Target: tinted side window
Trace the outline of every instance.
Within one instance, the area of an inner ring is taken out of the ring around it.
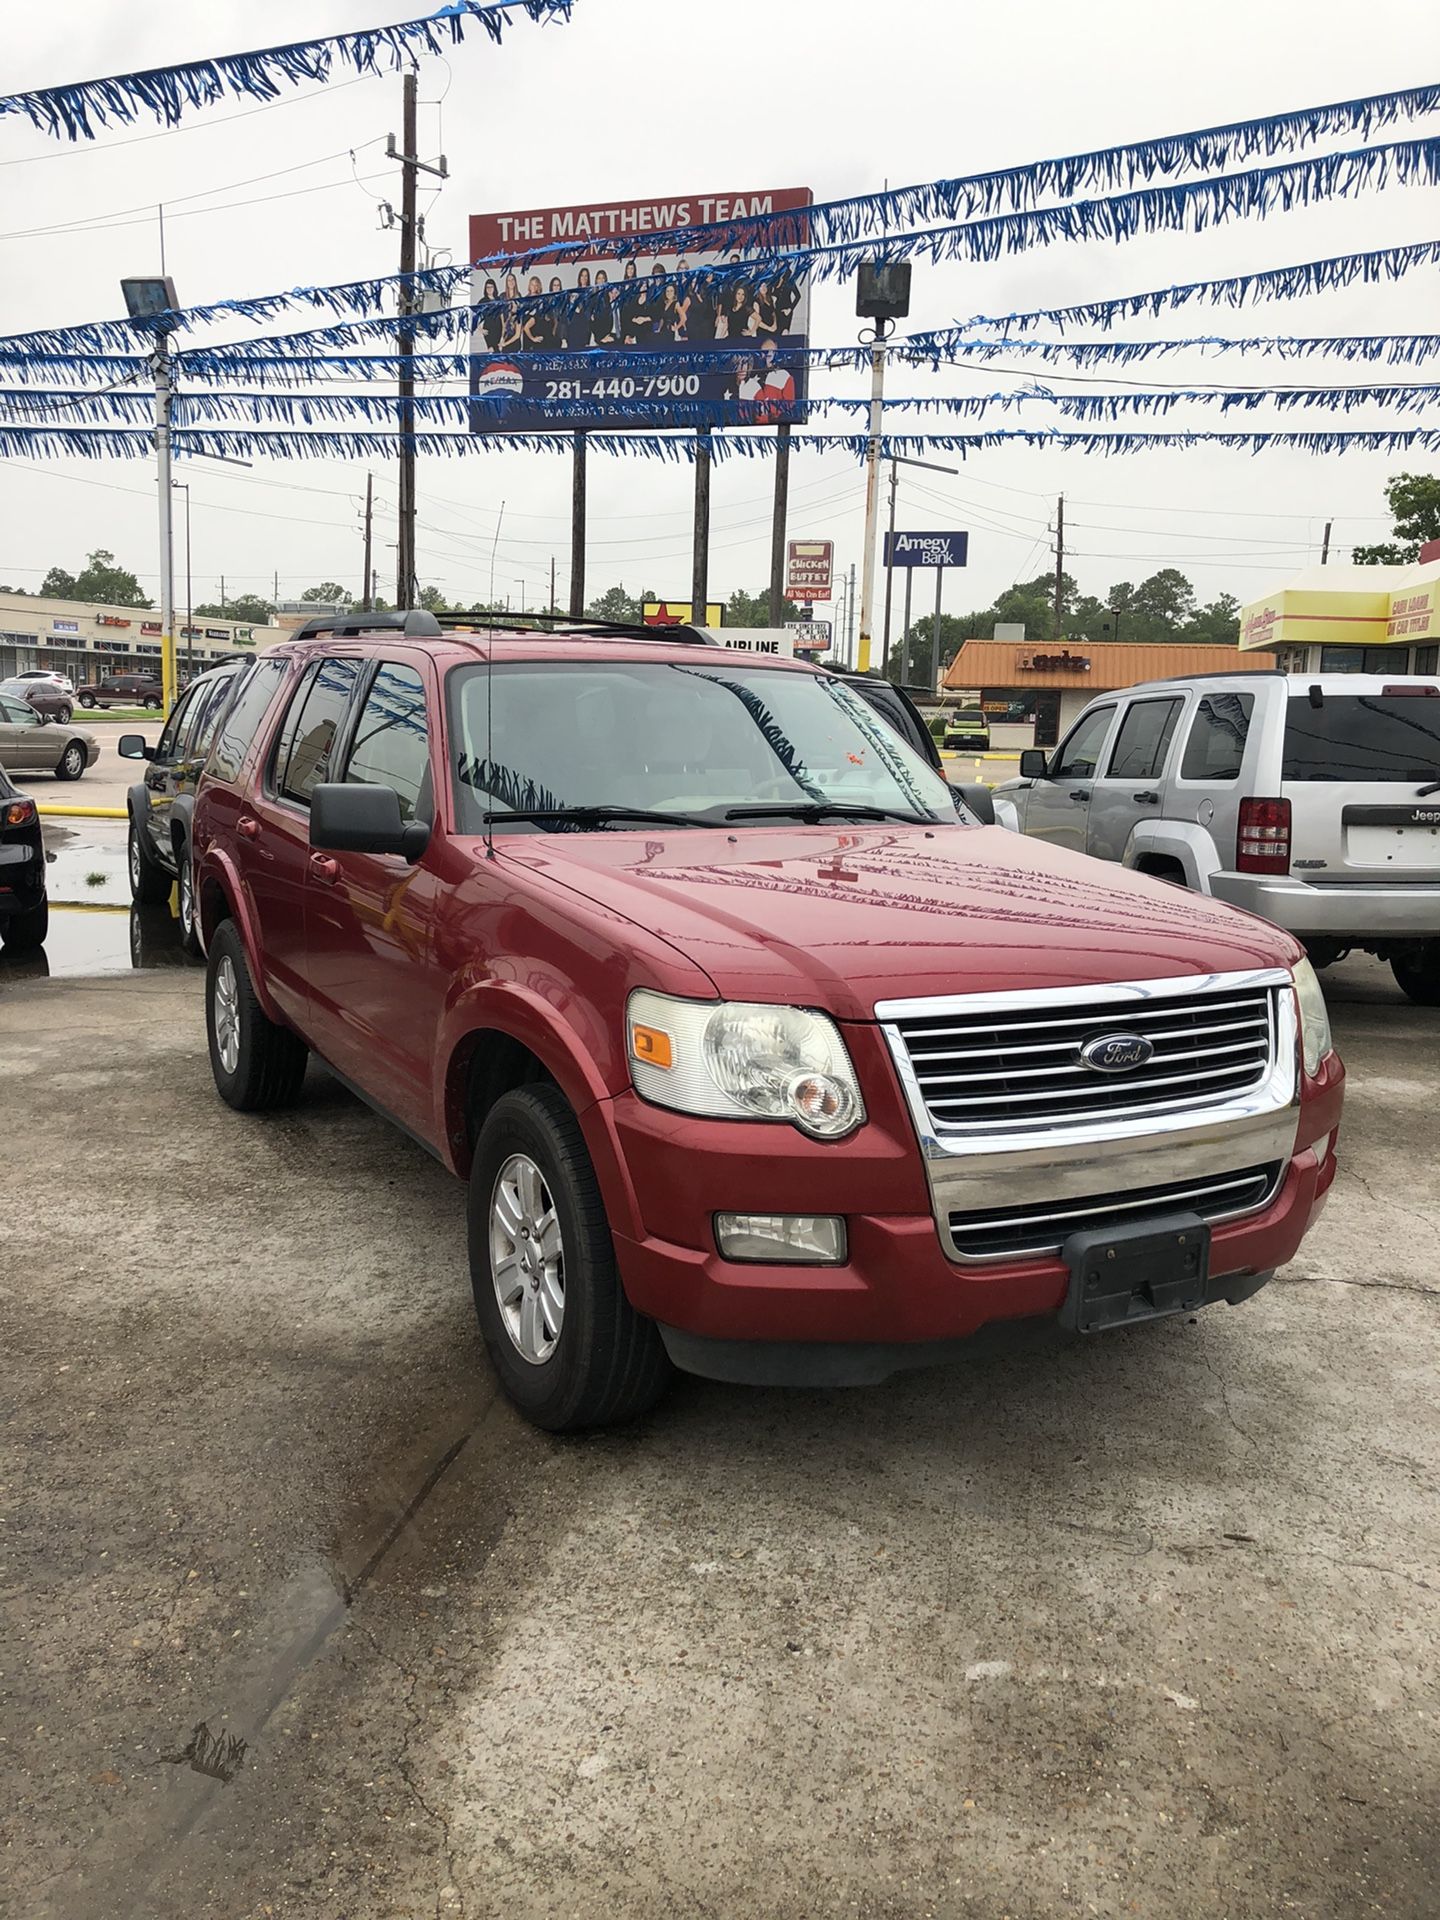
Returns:
[[[282,658],[257,660],[247,682],[223,719],[210,770],[217,778],[233,781],[238,775],[241,763],[285,674],[286,663]]]
[[[328,778],[332,748],[359,673],[360,663],[352,659],[332,659],[319,662],[309,670],[290,708],[278,742],[274,766],[274,787],[281,796],[307,807],[314,786]]]
[[[1050,773],[1050,779],[1072,778],[1089,779],[1095,777],[1100,753],[1114,713],[1114,707],[1107,706],[1093,712],[1082,719],[1056,754]]]
[[[381,662],[357,720],[344,777],[347,782],[369,782],[390,787],[399,797],[402,819],[410,821],[428,810],[421,802],[429,799],[429,735],[424,684],[419,673],[410,666]]]
[[[1176,698],[1135,702],[1129,708],[1121,724],[1109,759],[1108,777],[1143,780],[1156,778],[1164,766],[1182,702]]]
[[[184,736],[185,729],[194,716],[199,689],[192,689],[184,694],[173,709],[163,729],[156,749],[155,758],[157,762],[165,763],[175,758],[178,743]]]
[[[240,673],[239,668],[207,676],[188,746],[189,755],[202,758],[207,752],[215,734],[224,705],[235,685]]]
[[[1239,778],[1255,697],[1247,693],[1213,693],[1205,696],[1199,703],[1185,747],[1180,772],[1184,780],[1233,780]]]

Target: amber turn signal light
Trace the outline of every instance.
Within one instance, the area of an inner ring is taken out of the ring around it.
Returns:
[[[673,1067],[673,1050],[671,1036],[665,1031],[638,1023],[631,1023],[631,1053],[636,1060],[667,1071]]]

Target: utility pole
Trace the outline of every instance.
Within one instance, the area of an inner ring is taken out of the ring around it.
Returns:
[[[1065,540],[1064,517],[1064,493],[1058,495],[1056,533],[1056,557],[1054,591],[1054,613],[1055,635],[1056,640],[1063,638],[1063,585]]]
[[[776,629],[783,625],[789,469],[791,450],[791,428],[789,422],[777,425],[776,459],[772,532],[771,572],[769,596],[769,617],[771,626]]]
[[[372,556],[373,542],[373,473],[367,472],[363,543],[364,559],[362,579],[361,611],[371,611]]]
[[[553,614],[558,611],[556,603],[556,557],[552,554],[550,562],[550,582],[549,605],[548,610]]]
[[[155,387],[155,416],[160,528],[162,650],[162,696],[167,714],[175,702],[177,687],[173,535],[173,494],[171,464],[171,401],[172,393],[169,336],[165,331],[158,334],[154,359]]]
[[[866,498],[860,617],[859,648],[856,664],[860,672],[868,671],[871,664],[875,562],[875,537],[878,514],[880,449],[883,418],[885,348],[883,332],[872,345],[872,376],[866,464]]]
[[[413,605],[417,583],[415,544],[415,429],[413,360],[415,341],[413,326],[401,325],[398,336],[400,371],[398,380],[399,498],[397,557],[397,607],[403,611]],[[386,156],[401,163],[402,171],[399,311],[403,321],[418,310],[418,300],[411,278],[416,271],[420,224],[417,208],[418,175],[423,171],[444,180],[449,174],[444,154],[434,166],[418,158],[418,78],[413,69],[403,75],[402,147],[397,150],[393,133],[388,140]]]
[[[1320,563],[1323,566],[1328,564],[1333,524],[1333,520],[1327,520],[1324,529],[1322,548]]]
[[[856,568],[853,561],[849,567],[846,613],[845,658],[847,663],[853,665],[855,661],[856,615]]]
[[[272,592],[273,602],[278,605],[279,599],[279,590],[278,583],[279,579],[278,570],[273,573],[273,587]]]

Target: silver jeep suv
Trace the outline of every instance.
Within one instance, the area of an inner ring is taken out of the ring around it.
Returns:
[[[1421,1004],[1440,1005],[1440,680],[1434,677],[1238,672],[1152,682],[1100,697],[1084,711],[1056,750],[1022,753],[1019,778],[994,790],[997,823],[1167,879],[1256,913],[1299,936],[1319,967],[1357,948],[1388,960],[1402,990]]]

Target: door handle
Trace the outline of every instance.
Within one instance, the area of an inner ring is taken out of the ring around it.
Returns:
[[[1136,803],[1159,804],[1160,797],[1157,792],[1149,791],[1142,791],[1133,794],[1132,798]]]
[[[339,863],[333,858],[323,853],[312,853],[309,862],[310,873],[314,879],[326,884],[333,884],[338,880],[340,872]]]
[[[1091,796],[1089,789],[1077,789],[1071,791],[1068,796],[1073,802],[1088,801]]]
[[[258,839],[260,828],[258,819],[248,814],[241,814],[237,821],[237,831],[241,836],[251,840]]]

